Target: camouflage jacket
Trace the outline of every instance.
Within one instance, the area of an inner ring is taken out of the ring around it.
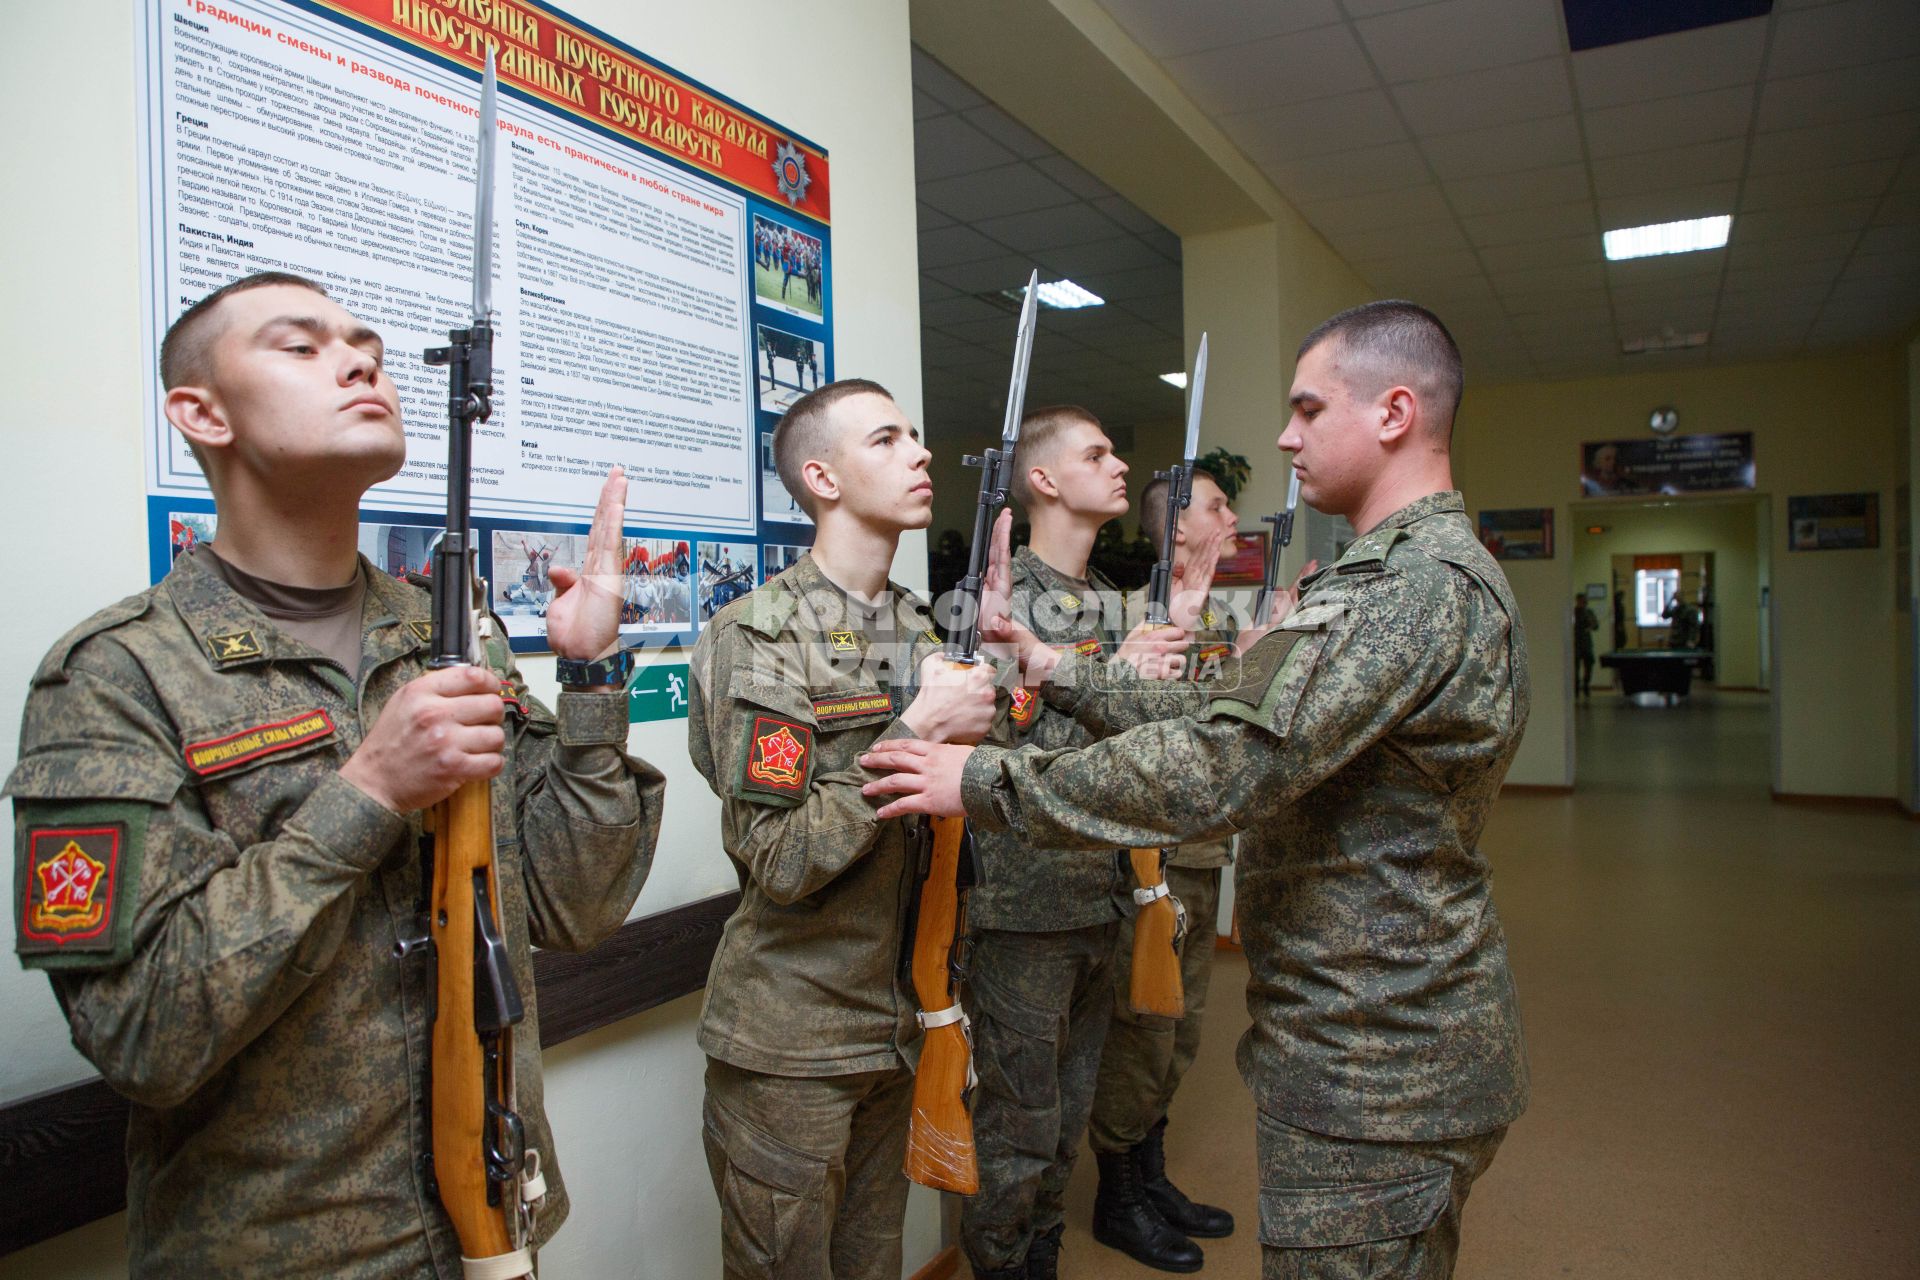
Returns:
[[[15,803],[21,962],[48,971],[77,1047],[133,1105],[129,1133],[129,1244],[134,1276],[460,1277],[459,1244],[427,1181],[430,965],[393,954],[424,904],[419,815],[388,811],[337,773],[392,695],[427,669],[428,595],[367,565],[363,657],[358,678],[282,632],[196,559],[184,556],[161,583],[94,616],[55,645],[31,681],[17,765],[5,788]],[[543,1105],[538,1011],[529,945],[584,951],[620,925],[647,875],[661,814],[662,775],[621,751],[628,730],[622,698],[563,692],[557,718],[531,697],[502,645],[492,655],[508,699],[508,769],[493,787],[504,931],[527,1014],[515,1037],[519,1113],[546,1166],[550,1194],[537,1237],[548,1238],[568,1212]]]
[[[976,750],[963,776],[967,813],[978,828],[1004,828],[1035,842],[1089,849],[1241,835],[1235,895],[1251,973],[1247,997],[1254,1024],[1239,1048],[1241,1069],[1261,1108],[1305,1129],[1361,1139],[1428,1140],[1485,1132],[1509,1122],[1525,1108],[1527,1078],[1514,990],[1478,838],[1525,726],[1529,696],[1526,652],[1517,608],[1501,570],[1475,538],[1456,492],[1413,502],[1358,540],[1338,562],[1310,578],[1298,609],[1248,652],[1239,681],[1215,685],[1200,715],[1164,721],[1166,691],[1093,698],[1070,686],[1047,695],[1107,738],[1082,751]]]
[[[705,1053],[745,1069],[792,1076],[837,1076],[908,1064],[919,1034],[915,1000],[901,963],[909,910],[917,888],[925,823],[919,819],[879,822],[861,787],[877,775],[858,766],[857,757],[878,739],[913,735],[901,722],[921,660],[942,648],[922,601],[893,583],[880,610],[860,605],[826,577],[809,554],[754,592],[722,609],[699,635],[690,667],[689,748],[694,764],[722,801],[722,841],[741,878],[743,901],[728,921],[712,964],[698,1036]]]
[[[1131,912],[1131,871],[1123,868],[1119,857],[1097,860],[1071,850],[1029,846],[1011,832],[975,830],[975,845],[996,870],[991,879],[968,894],[967,917],[971,926],[1022,932],[1059,931],[1114,921]],[[1016,619],[1058,650],[1082,661],[1079,669],[1094,679],[1105,666],[1104,658],[1124,637],[1120,591],[1094,569],[1085,582],[1062,574],[1022,545],[1011,562],[1011,608]],[[1011,718],[1016,741],[1048,750],[1079,746],[1093,740],[1086,730],[1026,689],[1015,691]]]

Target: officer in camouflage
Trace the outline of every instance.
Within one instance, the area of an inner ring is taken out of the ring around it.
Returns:
[[[32,679],[13,775],[21,962],[48,972],[79,1049],[133,1105],[127,1144],[129,1256],[134,1277],[459,1277],[459,1243],[430,1185],[426,1060],[432,967],[394,954],[423,907],[422,811],[468,780],[492,777],[502,925],[527,1017],[515,1039],[518,1108],[549,1185],[533,1242],[550,1237],[568,1211],[545,1115],[530,945],[584,951],[619,927],[649,870],[665,787],[659,772],[625,754],[627,711],[618,684],[563,690],[555,715],[530,696],[497,632],[486,666],[429,671],[429,597],[356,556],[360,497],[406,459],[398,401],[378,337],[306,279],[270,272],[223,287],[181,316],[163,341],[164,411],[201,461],[218,504],[218,539],[181,555],[161,583],[95,615],[56,644]],[[557,567],[548,634],[555,652],[588,664],[617,647],[618,596],[599,582],[616,574],[626,482],[615,471],[601,493],[583,577]]]
[[[740,876],[743,899],[726,926],[711,969],[697,1038],[708,1057],[704,1119],[705,1152],[721,1208],[724,1273],[728,1278],[898,1280],[908,1184],[902,1171],[913,1095],[912,1056],[920,1034],[901,956],[928,824],[918,819],[879,820],[860,787],[875,776],[856,763],[864,749],[895,737],[978,742],[996,720],[993,667],[951,670],[922,601],[886,578],[900,534],[931,522],[930,454],[889,393],[875,382],[848,378],[796,400],[776,429],[773,448],[781,480],[817,525],[813,551],[759,589],[721,609],[700,635],[690,667],[689,752],[722,803],[722,841]]]
[[[1162,1270],[1202,1262],[1201,1250],[1186,1237],[1217,1238],[1232,1234],[1233,1218],[1225,1209],[1193,1202],[1172,1183],[1165,1170],[1164,1139],[1168,1110],[1178,1084],[1197,1054],[1213,959],[1222,869],[1232,863],[1230,839],[1186,843],[1170,850],[1165,872],[1168,887],[1185,911],[1187,930],[1180,950],[1185,1013],[1178,1021],[1132,1011],[1128,998],[1133,942],[1131,917],[1122,924],[1117,941],[1114,1013],[1101,1058],[1089,1125],[1089,1140],[1103,1171],[1094,1206],[1094,1237]],[[1175,544],[1183,581],[1198,582],[1193,562],[1203,543],[1232,536],[1239,520],[1216,476],[1197,468],[1192,477],[1192,501],[1179,515]],[[1187,657],[1189,679],[1208,683],[1226,671],[1234,651],[1235,625],[1229,608],[1215,599],[1201,612]],[[1154,479],[1142,492],[1139,506],[1141,535],[1157,546],[1165,535],[1167,479]],[[1195,689],[1180,713],[1197,714],[1206,699]]]
[[[1304,578],[1298,606],[1248,649],[1238,684],[1216,686],[1199,717],[1143,722],[1153,697],[1093,696],[1063,657],[1042,695],[1107,738],[1084,750],[1049,753],[892,742],[867,755],[865,766],[897,772],[868,786],[872,795],[901,794],[880,813],[965,813],[978,830],[1008,829],[1035,843],[1096,849],[1241,835],[1236,881],[1253,1019],[1238,1060],[1256,1100],[1264,1277],[1442,1277],[1452,1274],[1464,1201],[1527,1100],[1527,1075],[1513,984],[1478,840],[1525,726],[1529,702],[1527,657],[1516,604],[1498,565],[1478,542],[1450,477],[1449,440],[1462,382],[1457,348],[1436,316],[1408,302],[1379,302],[1338,314],[1302,343],[1282,447],[1292,451],[1306,501],[1318,510],[1347,516],[1361,535],[1337,562]]]
[[[975,847],[1001,871],[968,894],[972,970],[967,992],[979,1082],[972,1099],[981,1188],[962,1206],[961,1240],[976,1277],[1053,1277],[1057,1271],[1064,1196],[1091,1100],[1111,999],[1113,942],[1127,887],[1118,852],[1096,860],[1077,852],[1030,847],[1006,832],[978,835]],[[1073,405],[1034,410],[1023,421],[1011,489],[1031,521],[1031,540],[1011,557],[1011,610],[1044,643],[1096,658],[1118,651],[1122,642],[1123,614],[1119,589],[1087,564],[1099,528],[1127,510],[1126,466],[1092,413]],[[1081,745],[1091,739],[1068,716],[1046,709],[1038,695],[1023,687],[1014,691],[1011,721],[1018,741],[1049,750]]]

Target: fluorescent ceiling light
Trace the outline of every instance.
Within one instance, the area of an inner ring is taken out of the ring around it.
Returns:
[[[1076,309],[1104,305],[1104,299],[1070,280],[1062,280],[1040,283],[1037,288],[1038,301],[1040,305],[1055,309]],[[1023,301],[1025,291],[1024,287],[1004,291],[1006,296],[1016,301]]]
[[[1650,354],[1699,347],[1707,342],[1710,334],[1706,331],[1697,331],[1686,333],[1676,333],[1669,329],[1659,335],[1625,340],[1622,344],[1622,353],[1626,355]]]
[[[1606,231],[1603,236],[1605,256],[1612,261],[1721,248],[1727,243],[1731,221],[1730,214],[1712,217],[1664,223]]]
[[[1173,386],[1184,390],[1188,384],[1188,376],[1183,370],[1159,375],[1161,380]]]

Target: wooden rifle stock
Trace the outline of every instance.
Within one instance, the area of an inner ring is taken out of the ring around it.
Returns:
[[[1185,1012],[1184,989],[1177,947],[1179,931],[1179,907],[1166,888],[1161,848],[1136,848],[1130,851],[1130,861],[1139,889],[1135,895],[1136,907],[1130,966],[1129,1006],[1134,1013],[1179,1019]],[[1153,895],[1142,901],[1142,895]]]
[[[512,1118],[512,1028],[482,1025],[494,1021],[477,1012],[496,995],[479,987],[475,958],[504,935],[500,928],[489,781],[471,781],[433,809],[430,820],[435,842],[434,871],[428,921],[437,959],[436,1006],[432,1032],[432,1154],[438,1193],[468,1259],[492,1258],[518,1248],[520,1131],[517,1117]],[[503,1187],[489,1176],[489,1165],[511,1165],[513,1177]]]
[[[955,1018],[926,1027],[915,1081],[905,1171],[911,1182],[968,1196],[977,1192],[979,1183],[971,1117],[965,1100],[971,1073],[971,1048],[965,1021]],[[913,986],[922,1010],[937,1017],[957,1004],[951,963],[955,940],[963,926],[963,906],[958,886],[959,862],[965,837],[964,818],[933,818],[933,841],[929,872],[921,887],[911,963]]]

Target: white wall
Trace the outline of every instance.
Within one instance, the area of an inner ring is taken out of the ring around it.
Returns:
[[[29,674],[51,642],[89,612],[147,585],[141,424],[143,379],[135,180],[134,6],[125,0],[72,0],[65,5],[9,6],[8,39],[0,44],[0,163],[13,178],[13,197],[0,204],[0,275],[8,284],[0,325],[13,387],[3,509],[32,608],[13,608],[0,635],[0,720],[16,724]],[[749,36],[789,30],[798,10],[777,0],[709,0],[697,5],[656,5],[634,0],[572,0],[567,11],[827,147],[833,172],[836,370],[882,379],[917,421],[921,413],[910,81],[906,6],[887,0],[848,0],[804,8],[805,55]],[[542,1263],[548,1280],[718,1276],[718,1219],[698,1138],[702,1060],[693,1040],[697,994],[569,1043],[548,1055],[547,1100],[576,1208]],[[737,887],[718,842],[717,802],[687,761],[684,721],[635,726],[631,747],[666,770],[670,800],[654,872],[635,911],[639,915]],[[86,1078],[93,1071],[72,1049],[45,980],[0,960],[0,1021],[9,1035],[0,1069],[0,1102]],[[75,1280],[125,1274],[116,1218],[0,1260],[0,1280]],[[906,1230],[909,1272],[938,1249],[937,1199],[916,1189]],[[902,546],[895,576],[924,585],[924,542],[916,537]],[[554,693],[550,658],[526,663],[536,693]],[[92,71],[82,92],[71,81],[72,52],[84,47]],[[0,733],[0,773],[13,767],[16,735]],[[0,926],[0,947],[11,953],[11,924]]]

